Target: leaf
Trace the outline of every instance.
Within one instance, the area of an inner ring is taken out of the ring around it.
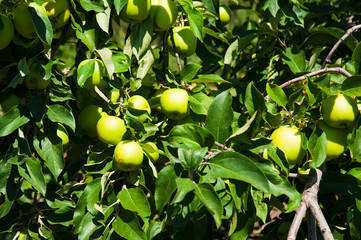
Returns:
[[[215,140],[216,141],[224,145],[226,139],[233,133],[231,127],[233,120],[232,97],[229,90],[228,90],[221,93],[214,99],[209,107],[205,124],[205,128],[209,130],[212,134]]]
[[[256,118],[257,112],[255,112],[252,117],[248,120],[247,121],[245,124],[229,137],[226,141],[227,142],[231,140],[232,140],[232,142],[236,141],[233,139],[238,139],[236,138],[242,135],[247,132],[250,128],[255,118]]]
[[[350,150],[350,152],[352,159],[361,160],[361,125],[360,127],[353,131],[353,135],[349,143],[348,142],[348,147]]]
[[[231,83],[228,81],[224,80],[221,76],[214,74],[207,74],[205,75],[198,75],[198,79],[195,79],[188,82],[192,83]]]
[[[198,71],[202,68],[202,66],[197,64],[188,64],[186,65],[185,65],[180,74],[180,76],[181,80],[185,81],[189,81],[193,79],[197,75]]]
[[[123,7],[127,4],[127,0],[114,0],[113,4],[115,8],[117,14],[119,15],[121,10],[122,10]]]
[[[288,100],[286,95],[282,89],[277,85],[267,83],[266,88],[267,93],[271,99],[281,106],[285,109],[286,109],[287,102]]]
[[[81,40],[81,42],[85,44],[88,47],[89,51],[93,52],[96,48],[98,42],[98,38],[96,28],[97,30],[97,24],[96,26],[95,21],[90,21],[92,22],[87,22],[86,26],[83,26],[83,29],[79,30],[78,28],[76,31],[76,37]]]
[[[48,106],[46,114],[51,121],[55,122],[59,122],[64,124],[68,126],[75,132],[75,119],[71,111],[68,110],[68,109],[61,105],[57,104],[53,104],[53,105]]]
[[[237,58],[236,56],[248,46],[251,42],[257,35],[257,31],[252,30],[248,30],[238,37],[228,48],[225,54],[224,59],[224,64],[226,64],[231,65]]]
[[[361,71],[360,72],[361,60],[361,45],[359,42],[353,52],[351,60],[351,62],[353,65],[355,69],[354,75],[360,75]]]
[[[211,169],[211,172],[214,177],[220,177],[225,179],[229,178],[238,180],[246,182],[251,184],[266,193],[270,193],[270,187],[267,179],[265,175],[259,167],[255,163],[245,156],[239,153],[233,152],[221,152],[214,157],[209,161],[209,165]]]
[[[249,114],[251,117],[257,111],[261,112],[266,109],[265,101],[263,96],[261,92],[254,86],[253,82],[250,82],[247,86],[245,96],[245,103],[244,103]]]
[[[316,168],[320,166],[325,162],[327,154],[327,142],[326,133],[325,133],[317,127],[316,127],[312,133],[309,139],[308,144],[308,148],[310,153],[312,157],[312,160],[309,165],[312,168]]]
[[[30,119],[26,116],[24,114],[19,108],[13,107],[6,113],[1,117],[0,118],[0,137],[2,137],[6,136],[10,134],[14,131],[30,121]]]
[[[31,157],[26,157],[25,160],[25,164],[18,167],[19,174],[40,193],[44,196],[46,195],[46,184],[44,176],[40,162],[38,159]]]
[[[90,239],[90,237],[95,231],[101,227],[101,224],[96,222],[96,221],[93,215],[89,212],[87,213],[86,213],[80,224],[81,229],[80,233],[79,231],[78,239],[82,240],[86,240]]]
[[[193,8],[190,6],[186,4],[183,4],[182,7],[184,10],[187,16],[187,18],[190,24],[190,27],[196,37],[202,42],[203,42],[203,17],[201,13],[195,8]]]
[[[170,132],[168,136],[168,141],[173,144],[174,143],[178,146],[182,144],[186,144],[196,147],[194,148],[203,147],[212,147],[214,143],[214,139],[210,131],[200,126],[195,124],[187,123],[188,124],[179,125],[175,126]]]
[[[195,184],[195,189],[194,191],[196,195],[201,201],[214,218],[216,225],[218,229],[221,225],[221,221],[223,209],[222,203],[214,189],[209,183],[201,183],[199,184]]]
[[[149,47],[148,50],[146,52],[139,61],[139,67],[137,73],[137,78],[144,79],[146,75],[147,75],[149,71],[152,67],[154,63],[155,59],[153,53]]]
[[[112,226],[118,234],[122,237],[126,239],[139,240],[143,240],[147,239],[145,234],[143,230],[142,230],[136,217],[130,212],[121,212],[117,218],[113,221]]]
[[[79,0],[79,2],[84,9],[85,11],[89,12],[91,11],[100,12],[104,11],[103,1],[96,0],[98,1],[90,0]]]
[[[12,168],[12,164],[9,164],[6,160],[2,159],[0,162],[0,193],[6,194],[6,190],[7,182],[10,176]]]
[[[212,102],[212,99],[208,96],[205,94],[201,92],[198,93],[194,94],[189,96],[190,106],[190,107],[194,113],[201,115],[207,115],[208,109]]]
[[[141,22],[142,23],[135,24],[131,26],[131,33],[132,31],[131,38],[131,44],[133,53],[134,53],[138,60],[139,60],[142,54],[147,50],[150,45],[152,39],[153,29],[152,21],[150,21],[148,17],[147,19]]]
[[[125,189],[124,189],[119,192],[117,196],[123,208],[137,213],[141,216],[144,222],[147,222],[150,215],[151,214],[150,207],[147,197],[143,191],[138,187],[135,188]]]
[[[103,11],[105,12],[100,12],[96,13],[96,19],[100,28],[101,29],[105,32],[109,34],[109,28],[111,15],[110,12],[111,9],[108,7]]]
[[[114,73],[118,73],[125,72],[129,69],[131,62],[129,56],[125,54],[122,52],[113,52],[111,57],[114,65]]]
[[[361,96],[361,76],[354,76],[347,78],[342,84],[342,93],[349,96]]]
[[[184,144],[182,144],[176,148],[178,157],[171,154],[168,147],[165,147],[165,150],[170,160],[174,163],[180,163],[184,169],[193,170],[194,170],[198,167],[202,160],[205,156],[207,154],[208,148],[196,148],[190,145]]]
[[[113,60],[112,55],[112,51],[108,48],[104,48],[100,50],[96,50],[96,51],[100,56],[105,66],[106,70],[106,71],[108,74],[109,79],[112,79],[112,75],[113,75],[115,69]]]
[[[268,0],[268,8],[273,17],[276,17],[276,15],[278,11],[280,8],[278,4],[278,0]]]
[[[42,42],[48,45],[51,45],[53,36],[53,29],[50,21],[48,17],[44,11],[42,10],[43,6],[40,6],[33,2],[29,4],[29,10],[36,29],[37,34]]]
[[[203,27],[203,33],[206,34],[207,34],[229,45],[229,43],[227,39],[224,35],[223,33],[217,32],[209,28]]]
[[[178,203],[182,201],[186,195],[188,193],[192,191],[196,187],[194,183],[191,179],[187,178],[176,178],[177,190],[177,191],[172,203]]]
[[[288,65],[290,69],[294,74],[301,73],[305,71],[306,71],[306,58],[303,50],[298,51],[294,48],[288,48],[284,50],[282,54],[282,60]]]
[[[177,188],[176,181],[177,176],[172,165],[170,165],[165,167],[159,172],[158,177],[155,182],[155,190],[154,195],[155,203],[157,211],[161,213],[163,210],[164,206],[170,202],[171,197],[176,189]]]
[[[82,87],[87,79],[93,75],[94,73],[95,65],[97,60],[95,59],[85,59],[87,60],[83,60],[79,65],[77,69],[77,82],[80,87]]]

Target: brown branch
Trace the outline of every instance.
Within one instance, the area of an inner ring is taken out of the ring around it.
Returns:
[[[176,49],[175,43],[173,35],[173,31],[174,30],[170,29],[170,36],[174,52],[177,62],[180,73],[182,70],[182,68],[179,55]]]
[[[94,91],[106,102],[109,103],[110,101],[102,91],[95,85],[94,87]]]
[[[361,24],[359,25],[354,26],[350,28],[346,31],[346,32],[336,43],[327,56],[322,65],[322,68],[324,68],[326,64],[332,62],[330,61],[331,57],[336,50],[342,42],[346,40],[352,33],[357,31],[357,30],[361,28]]]

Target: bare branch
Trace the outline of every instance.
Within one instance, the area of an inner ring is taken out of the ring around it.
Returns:
[[[292,222],[287,239],[288,240],[296,240],[296,237],[299,229],[302,222],[302,220],[306,215],[307,207],[305,202],[301,201],[300,205],[297,210]]]
[[[332,240],[334,239],[331,231],[324,216],[320,207],[318,204],[317,200],[313,199],[309,201],[309,206],[312,213],[317,221],[318,226],[325,240]]]
[[[359,25],[353,26],[353,27],[348,29],[346,32],[336,43],[327,56],[322,65],[322,68],[324,68],[326,64],[332,62],[330,61],[331,57],[336,50],[342,42],[354,32],[361,28],[361,24]]]
[[[217,142],[216,140],[214,144],[217,146],[222,148],[222,150],[229,151],[235,151],[233,149],[229,148],[222,144]]]
[[[180,73],[182,70],[182,68],[179,55],[176,49],[175,43],[173,35],[173,31],[174,30],[170,29],[170,36],[172,44],[174,51],[174,52],[177,62]]]
[[[109,103],[110,101],[102,91],[95,85],[94,88],[95,92],[106,102]]]

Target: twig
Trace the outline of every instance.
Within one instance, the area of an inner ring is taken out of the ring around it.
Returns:
[[[292,178],[305,179],[309,179],[310,177],[311,176],[307,175],[296,173],[289,173],[288,177]]]
[[[288,240],[296,240],[296,237],[299,229],[302,222],[302,220],[306,215],[307,207],[305,202],[301,201],[300,205],[297,210],[291,225],[287,239]]]
[[[58,49],[63,41],[64,38],[70,26],[71,22],[72,21],[68,21],[68,22],[64,27],[62,31],[61,35],[57,43],[51,51],[51,59],[53,59]]]
[[[167,34],[166,30],[163,34],[163,70],[164,74],[166,74],[168,67],[168,54],[166,40],[167,42]]]
[[[222,150],[229,151],[236,151],[232,149],[227,147],[226,146],[222,144],[217,142],[216,140],[214,144],[219,147],[221,147]]]
[[[179,55],[176,49],[175,43],[173,35],[173,32],[171,28],[170,31],[170,36],[174,52],[177,62],[180,73],[182,70],[182,68]]]
[[[102,91],[95,85],[94,88],[95,92],[105,101],[108,103],[110,102],[110,101]]]
[[[350,28],[346,31],[346,32],[336,43],[327,56],[322,65],[322,68],[324,68],[326,64],[332,62],[330,61],[331,57],[336,50],[342,42],[354,32],[361,28],[361,24],[359,25],[354,26]]]

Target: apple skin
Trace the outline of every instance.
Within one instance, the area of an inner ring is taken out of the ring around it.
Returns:
[[[5,49],[11,42],[13,38],[15,30],[14,31],[14,26],[11,20],[6,16],[2,14],[0,14],[0,17],[3,24],[3,28],[4,29],[0,30],[0,37],[1,35],[0,42],[0,50]]]
[[[24,3],[19,3],[16,7],[13,12],[13,20],[15,27],[16,31],[22,36],[29,39],[36,37],[36,30],[29,10],[28,9],[28,4]]]
[[[271,136],[274,147],[278,147],[279,149],[283,151],[290,165],[295,165],[300,162],[305,155],[306,155],[306,151],[302,148],[301,144],[302,142],[302,138],[300,130],[295,126],[281,126],[272,133]]]
[[[98,138],[103,142],[107,144],[111,144],[116,145],[120,142],[122,141],[123,136],[127,130],[124,122],[121,118],[114,116],[105,116],[98,120],[96,127]]]
[[[148,16],[150,12],[151,6],[151,0],[128,0],[127,3],[122,9],[120,13],[120,18],[126,22],[131,23],[139,23],[146,19]]]
[[[348,132],[344,129],[338,128],[334,128],[329,126],[323,121],[322,120],[319,124],[319,128],[324,132],[325,132],[327,140],[327,152],[326,161],[328,161],[336,158],[346,151],[347,143],[347,138]]]
[[[103,116],[107,116],[107,113],[103,112],[101,107],[96,106],[96,105],[91,104],[87,106],[80,112],[80,113],[78,117],[78,122],[79,124],[90,137],[96,137],[97,135],[97,128],[96,130],[98,120],[102,118]]]
[[[232,13],[231,12],[230,8],[228,6],[224,5],[220,5],[219,10],[219,15],[221,23],[224,25],[228,24],[230,22]]]
[[[177,89],[173,88],[175,89],[169,89],[164,92],[161,96],[160,99],[160,103],[162,111],[165,113],[168,118],[175,120],[181,120],[185,118],[188,114],[188,94],[186,90],[182,89]]]
[[[108,84],[103,78],[103,77],[105,74],[105,69],[104,65],[102,61],[98,59],[95,59],[94,70],[94,74],[93,72],[92,76],[85,80],[84,85],[83,85],[86,89],[91,90],[95,89],[94,88],[94,86],[96,86],[101,90],[105,89],[108,85]],[[94,59],[86,59],[81,62],[78,67],[78,70],[89,61],[94,61]]]
[[[147,100],[143,97],[139,95],[133,95],[129,100],[129,105],[135,109],[142,110],[146,110],[150,116],[151,113],[151,109],[149,104]],[[140,116],[138,120],[141,122],[145,122],[147,119],[147,117]]]
[[[141,167],[143,160],[143,152],[142,148],[137,142],[128,140],[124,140],[126,141],[122,141],[116,145],[114,152],[114,156],[113,161],[115,165],[119,170],[128,172],[130,171],[134,171]]]
[[[46,8],[47,16],[48,16],[54,28],[60,28],[62,27],[69,21],[70,17],[70,5],[68,1],[69,0],[56,0],[56,2],[47,2],[42,5]]]
[[[41,90],[47,88],[51,81],[50,79],[46,80],[42,78],[44,77],[41,75],[41,71],[44,71],[39,62],[33,62],[29,69],[30,71],[31,72],[27,75],[26,75],[23,83],[26,88],[29,89],[34,89]]]
[[[188,25],[183,27],[174,27],[173,30],[173,36],[176,49],[176,50],[180,57],[186,57],[190,56],[195,53],[197,45],[197,39]],[[171,54],[174,55],[174,50],[172,42],[170,36],[168,36],[168,38],[167,42],[168,48]]]
[[[146,142],[142,144],[141,145],[144,151],[149,158],[153,163],[157,162],[157,161],[159,158],[159,150],[155,143],[153,142]]]
[[[110,101],[110,102],[114,104],[119,102],[120,98],[120,91],[117,89],[114,88],[112,89],[109,91],[108,91],[106,95],[107,97]]]
[[[175,22],[177,18],[178,13],[178,9],[174,1],[172,0],[151,0],[151,6],[150,15],[153,21],[153,30],[158,32],[165,31],[169,30],[170,28]]]
[[[68,146],[69,142],[69,138],[68,133],[66,129],[63,125],[59,123],[57,129],[57,135],[62,141],[62,145],[64,146]]]
[[[344,128],[353,125],[357,118],[359,114],[358,106],[357,105],[357,101],[351,97],[341,94],[333,95],[327,97],[324,101],[321,108],[322,115],[325,122],[330,126],[336,128]]]

